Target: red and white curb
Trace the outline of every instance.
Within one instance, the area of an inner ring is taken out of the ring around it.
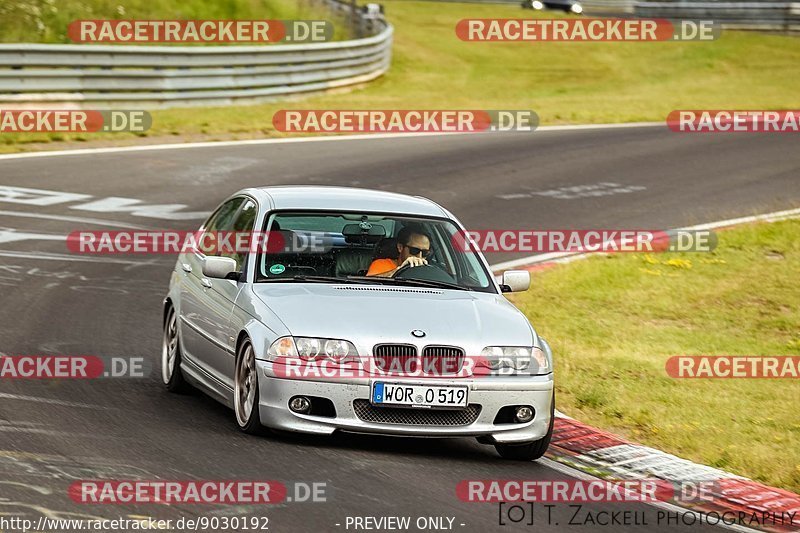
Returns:
[[[636,479],[661,479],[679,486],[689,483],[703,484],[706,498],[682,502],[678,496],[673,502],[674,507],[684,508],[694,513],[703,513],[720,525],[743,531],[752,529],[783,533],[800,531],[800,495],[765,485],[721,470],[698,464],[658,450],[629,442],[617,436],[582,423],[557,413],[553,437],[547,456],[554,461],[597,477],[619,480]]]
[[[557,412],[551,444],[544,462],[550,467],[573,476],[587,478],[632,479],[662,479],[679,486],[685,483],[713,482],[709,500],[695,499],[690,502],[676,500],[671,503],[659,503],[655,505],[694,514],[735,517],[734,523],[718,520],[718,525],[739,531],[759,530],[781,533],[800,532],[800,495],[781,489],[770,487],[746,478],[686,460],[653,448],[629,442],[620,437],[585,424]],[[510,269],[523,269],[534,271],[588,257],[588,253],[553,253],[534,256],[492,265],[495,274]],[[722,229],[753,222],[772,222],[800,217],[800,208],[759,215],[715,222],[679,229],[684,230]]]

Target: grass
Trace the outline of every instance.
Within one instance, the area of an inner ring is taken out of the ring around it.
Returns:
[[[572,417],[680,456],[800,493],[800,379],[674,379],[667,377],[663,364],[672,355],[800,355],[800,220],[746,226],[721,232],[719,246],[712,254],[648,254],[598,256],[535,273],[531,291],[512,297],[543,336],[552,343],[556,358],[558,407]]]
[[[456,38],[454,28],[458,20],[468,17],[562,16],[550,12],[532,15],[516,6],[385,0],[386,14],[396,28],[392,68],[386,76],[362,87],[289,101],[236,107],[170,109],[153,111],[154,126],[145,135],[96,133],[91,135],[59,134],[3,134],[0,138],[0,152],[48,148],[47,143],[96,140],[108,144],[161,141],[179,136],[191,140],[213,140],[279,136],[272,127],[271,117],[276,110],[300,108],[397,109],[534,109],[544,124],[662,121],[671,110],[682,108],[729,108],[752,109],[797,108],[800,104],[800,68],[800,39],[782,35],[726,31],[714,42],[600,43],[497,43],[463,42]],[[153,3],[146,1],[104,0],[104,15],[115,4],[138,6],[140,16],[241,17],[254,16],[255,6],[272,6],[262,16],[290,18],[284,0],[231,0],[221,3],[175,0]],[[11,22],[0,22],[0,41],[21,33]],[[76,16],[59,18],[59,25]],[[78,0],[71,0],[65,4],[82,5]],[[25,30],[21,35],[39,35]],[[187,6],[175,12],[175,5]]]
[[[328,11],[301,0],[228,0],[218,1],[196,0],[4,0],[0,5],[0,42],[72,43],[67,36],[67,26],[75,20],[110,19],[161,19],[176,20],[180,19],[245,20],[270,19],[303,19],[324,18]],[[167,43],[157,43],[162,46]]]

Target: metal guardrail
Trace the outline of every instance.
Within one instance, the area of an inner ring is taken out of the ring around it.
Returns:
[[[577,0],[583,8],[583,13],[590,16],[655,18],[695,20],[713,20],[719,23],[725,28],[737,29],[779,31],[800,31],[800,3],[768,0],[652,0]],[[525,4],[524,0],[429,0],[442,2],[497,4]]]
[[[354,33],[373,35],[353,40],[308,44],[251,46],[172,46],[0,44],[0,105],[5,108],[49,104],[90,105],[94,108],[132,106],[149,108],[200,105],[223,105],[271,100],[300,93],[319,91],[365,82],[377,78],[387,71],[390,64],[393,29],[374,8],[361,10],[350,4],[327,0],[327,4],[335,11],[349,12]]]
[[[631,16],[634,12],[634,0],[582,0],[581,2],[584,9],[584,13],[588,15],[621,16]]]
[[[800,31],[800,3],[792,2],[758,1],[675,0],[636,1],[632,0],[582,0],[587,15],[611,15],[634,16],[644,18],[657,18],[699,20],[713,20],[721,24],[723,28],[781,31]]]
[[[643,1],[634,3],[634,14],[639,17],[682,19],[700,19],[713,20],[720,23],[724,27],[740,29],[793,31],[800,31],[800,3],[760,1],[737,2],[730,1]]]

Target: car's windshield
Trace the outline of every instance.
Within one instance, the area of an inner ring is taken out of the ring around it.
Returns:
[[[258,255],[256,282],[300,281],[323,282],[376,283],[423,286],[492,292],[496,291],[489,274],[475,252],[463,246],[462,233],[455,223],[445,219],[409,217],[388,214],[320,212],[277,212],[269,217],[264,228],[267,232],[266,244]],[[411,260],[415,265],[403,267],[403,259],[412,255],[423,260]],[[381,269],[382,275],[375,275],[376,269]]]

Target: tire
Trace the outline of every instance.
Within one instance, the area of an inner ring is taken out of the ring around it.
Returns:
[[[548,449],[553,433],[554,426],[555,398],[555,392],[551,402],[551,420],[546,435],[542,438],[538,440],[523,444],[496,444],[495,447],[499,455],[504,459],[518,461],[533,461],[542,457]]]
[[[164,323],[164,330],[162,338],[162,355],[161,359],[162,371],[162,381],[169,392],[178,393],[184,393],[189,391],[191,387],[185,379],[181,369],[181,350],[177,324],[177,315],[174,308],[170,305],[167,312],[167,317]]]
[[[263,428],[260,422],[258,405],[259,391],[257,371],[255,363],[255,356],[250,339],[244,339],[237,353],[234,378],[234,406],[236,422],[240,430],[245,433],[254,435],[263,433]]]

